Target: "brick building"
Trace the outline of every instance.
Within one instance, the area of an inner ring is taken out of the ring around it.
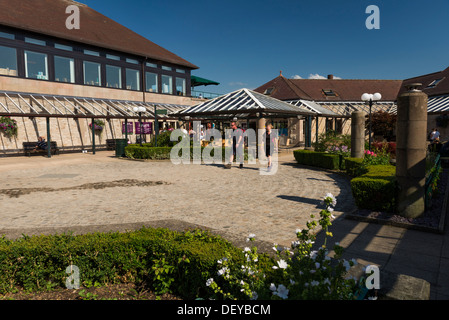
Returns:
[[[99,147],[105,146],[106,139],[123,138],[123,121],[138,123],[139,115],[132,110],[136,106],[143,106],[147,109],[142,115],[144,121],[153,122],[155,108],[168,110],[168,115],[161,116],[164,125],[176,126],[177,120],[169,117],[170,111],[196,104],[201,101],[191,97],[191,71],[198,67],[83,4],[69,0],[6,0],[0,2],[0,116],[10,117],[17,121],[18,131],[16,136],[8,136],[0,129],[0,154],[16,154],[21,152],[23,142],[36,141],[38,136],[46,136],[49,129],[52,141],[56,141],[61,150],[78,150],[91,148],[95,140]],[[79,9],[80,29],[67,29],[66,21],[70,14],[66,13],[67,6],[75,6]],[[92,137],[90,126],[95,119],[104,122],[103,130]]]

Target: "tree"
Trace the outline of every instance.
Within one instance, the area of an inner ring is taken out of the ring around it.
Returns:
[[[381,135],[385,137],[385,138],[389,138],[393,136],[396,127],[397,115],[383,111],[378,111],[373,113],[371,117],[372,119],[372,131],[374,135]],[[369,120],[366,124],[367,128],[369,125]]]

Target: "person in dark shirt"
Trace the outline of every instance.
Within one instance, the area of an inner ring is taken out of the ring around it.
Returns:
[[[268,159],[268,171],[272,170],[271,169],[272,163],[272,157],[273,153],[277,147],[277,136],[271,130],[273,125],[269,124],[266,127],[266,131],[263,136],[263,140],[265,144],[265,154]]]
[[[237,123],[233,121],[232,123],[231,121],[231,128],[233,133],[232,140],[232,154],[230,158],[229,163],[225,165],[225,169],[229,169],[232,167],[232,163],[234,159],[237,155],[237,151],[239,147],[240,149],[241,148],[243,141],[243,133],[242,129],[238,128],[236,124]],[[239,155],[238,159],[236,160],[240,161],[239,168],[243,168],[243,155]],[[241,149],[238,151],[240,152],[242,150]]]
[[[34,150],[33,151],[43,150],[47,150],[47,143],[44,138],[45,137],[40,136],[39,138],[38,136],[38,141]]]

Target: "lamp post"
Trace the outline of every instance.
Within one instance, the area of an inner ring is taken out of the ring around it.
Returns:
[[[141,122],[142,112],[146,112],[146,108],[141,106],[137,107],[137,106],[133,108],[134,112],[138,113],[139,117],[139,121],[140,135],[140,146],[142,146],[142,120]]]
[[[371,147],[372,139],[371,135],[372,135],[372,110],[373,101],[377,101],[381,99],[381,97],[382,97],[380,93],[376,93],[372,94],[364,93],[361,98],[361,100],[369,103],[369,149],[371,152]]]

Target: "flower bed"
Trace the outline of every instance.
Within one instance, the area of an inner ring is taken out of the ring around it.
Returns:
[[[360,287],[355,278],[347,278],[348,270],[357,263],[354,259],[348,261],[342,258],[343,248],[337,242],[332,248],[332,257],[327,246],[327,238],[333,236],[329,229],[332,224],[332,211],[337,201],[332,194],[326,194],[318,221],[312,214],[305,230],[296,230],[297,240],[292,243],[290,248],[282,248],[274,244],[275,256],[258,253],[256,247],[237,248],[222,238],[200,230],[177,232],[166,229],[143,228],[139,230],[125,233],[98,233],[79,235],[66,234],[45,236],[24,236],[17,240],[0,239],[0,294],[17,290],[38,291],[57,289],[67,285],[68,275],[66,271],[68,266],[76,266],[79,271],[79,285],[89,287],[120,283],[143,283],[158,295],[173,294],[183,299],[312,299],[357,299]],[[317,234],[314,230],[319,224],[326,235],[324,243],[317,251],[312,249]],[[253,243],[255,236],[251,234],[246,241]]]

